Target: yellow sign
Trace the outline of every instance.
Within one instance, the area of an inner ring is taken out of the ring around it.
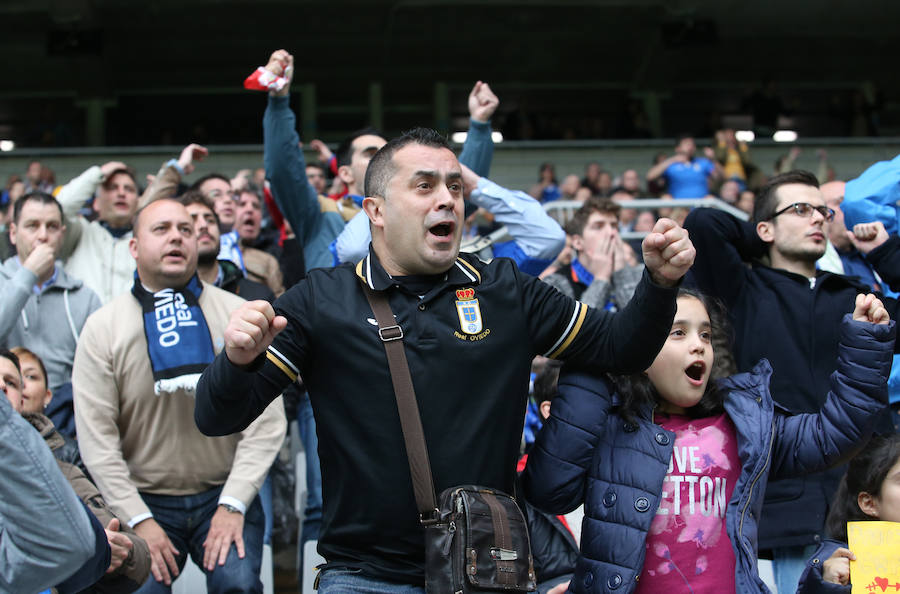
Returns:
[[[879,594],[883,592],[900,592],[900,522],[868,521],[858,522],[848,522],[848,546],[858,560],[850,562],[850,580],[852,584],[852,594]]]

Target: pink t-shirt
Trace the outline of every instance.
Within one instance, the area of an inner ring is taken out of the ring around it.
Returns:
[[[726,509],[741,470],[738,456],[734,426],[726,414],[698,419],[677,415],[658,415],[656,420],[662,427],[675,433],[674,449],[662,490],[659,506],[646,540],[646,556],[636,593],[677,592],[735,594],[735,555],[726,531]]]

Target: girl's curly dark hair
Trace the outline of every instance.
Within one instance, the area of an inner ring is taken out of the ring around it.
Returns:
[[[714,357],[709,380],[701,400],[694,406],[687,410],[688,415],[695,418],[711,416],[724,412],[724,395],[718,387],[716,380],[733,375],[737,370],[731,347],[732,341],[731,327],[723,305],[717,300],[693,289],[680,288],[676,298],[690,297],[699,300],[704,306],[710,318],[711,332],[711,341]],[[633,422],[639,416],[642,409],[656,407],[660,396],[645,372],[626,375],[609,374],[623,402],[618,409],[618,413],[625,419]]]

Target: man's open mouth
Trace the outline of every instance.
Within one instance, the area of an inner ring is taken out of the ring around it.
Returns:
[[[451,235],[453,232],[455,227],[455,223],[451,222],[446,222],[437,224],[429,228],[429,232],[437,236],[445,237]]]

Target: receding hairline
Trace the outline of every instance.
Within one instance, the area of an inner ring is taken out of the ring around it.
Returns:
[[[176,198],[168,197],[163,198],[159,198],[150,202],[138,209],[132,221],[132,230],[133,236],[137,236],[137,232],[140,225],[140,220],[143,214],[146,210],[150,209],[156,205],[163,203],[170,203],[179,206],[187,212],[187,207]],[[192,221],[189,212],[187,217]]]
[[[448,180],[462,180],[462,171],[456,155],[453,150],[445,147],[436,147],[414,142],[400,148],[391,156],[390,161],[392,168],[391,174],[387,180],[388,182],[395,177],[398,169],[394,158],[401,152],[406,149],[423,148],[434,150],[446,150],[452,155],[457,164],[458,169],[448,172],[446,176]],[[408,179],[411,180],[421,177],[429,177],[434,178],[441,177],[441,173],[437,170],[433,169],[417,169],[409,175]],[[387,193],[388,184],[386,182],[385,187],[385,193]]]
[[[406,149],[423,148],[435,150],[445,150],[449,152],[456,161],[458,166],[460,165],[457,156],[451,148],[445,147],[433,146],[418,142],[410,142],[393,151],[388,160],[382,174],[384,180],[383,187],[382,198],[387,198],[388,188],[390,183],[396,176],[399,169],[396,160],[396,156]],[[437,177],[440,175],[437,170],[429,169],[417,169],[411,173],[407,179],[411,180],[422,176]],[[448,179],[462,179],[462,171],[461,166],[455,171],[448,173]]]

